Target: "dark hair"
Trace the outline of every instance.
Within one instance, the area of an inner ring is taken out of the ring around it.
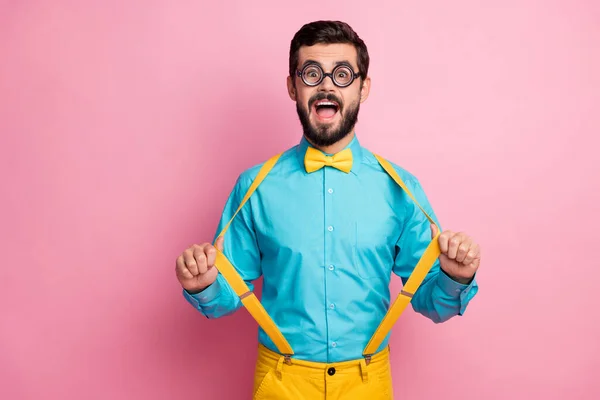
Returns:
[[[327,44],[342,43],[353,44],[357,51],[357,62],[361,78],[364,80],[367,76],[369,64],[369,57],[366,45],[358,35],[347,23],[339,21],[316,21],[304,25],[295,35],[291,41],[289,57],[289,69],[290,77],[294,78],[297,67],[299,55],[299,50],[301,46],[311,46],[317,44]]]

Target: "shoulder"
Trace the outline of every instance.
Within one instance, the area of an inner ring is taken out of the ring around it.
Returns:
[[[415,201],[408,201],[408,197],[403,196],[403,204],[420,205],[433,219],[437,218],[423,187],[416,175],[405,168],[377,153],[378,157],[382,158],[390,164],[404,183]],[[388,174],[382,167],[375,154],[370,151],[363,148],[363,167],[368,167],[382,174]]]
[[[277,160],[270,170],[268,175],[281,173],[295,167],[297,163],[296,156],[297,145],[287,149],[251,166],[240,173],[237,179],[236,185],[242,190],[247,190],[250,186],[266,163],[273,161],[277,156]]]
[[[413,188],[420,187],[420,182],[416,175],[404,167],[401,166],[384,155],[380,153],[375,153],[366,148],[362,147],[362,163],[364,168],[386,174],[386,173],[376,156],[382,158],[391,165],[406,185]]]

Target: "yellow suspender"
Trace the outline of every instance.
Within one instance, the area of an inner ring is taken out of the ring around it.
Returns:
[[[377,350],[399,317],[411,300],[413,296],[440,254],[439,240],[440,230],[438,226],[438,233],[431,241],[424,252],[400,293],[386,314],[364,350],[363,355],[369,360],[370,356]],[[376,154],[375,156],[381,165],[392,178],[407,194],[415,203],[425,215],[431,224],[436,224],[433,220],[419,204],[392,166],[386,160]]]
[[[258,323],[275,345],[281,354],[289,356],[294,354],[291,347],[275,323],[266,311],[254,293],[250,291],[243,279],[232,265],[225,255],[217,249],[215,264],[220,272],[235,292],[240,298],[243,304],[252,316]],[[281,153],[270,159],[263,165],[232,218],[224,228],[217,238],[223,236],[229,227],[234,218],[275,164],[281,155]]]
[[[400,293],[386,314],[362,353],[368,361],[379,347],[399,317],[411,300],[414,294],[426,276],[433,264],[440,254],[438,238],[440,233],[438,228],[438,234],[432,239]],[[242,278],[227,258],[221,251],[217,250],[215,265],[234,291],[240,298],[245,307],[273,342],[281,354],[289,356],[294,354],[292,348],[253,292],[248,287]],[[267,161],[261,168],[257,176],[245,195],[237,210],[217,238],[223,236],[237,214],[276,163],[282,152]],[[375,156],[384,169],[417,205],[431,223],[436,224],[419,204],[392,166],[383,157]]]

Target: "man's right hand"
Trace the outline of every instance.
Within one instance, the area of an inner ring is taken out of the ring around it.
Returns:
[[[215,267],[216,251],[215,246],[209,243],[204,243],[199,245],[195,244],[184,251],[176,260],[176,275],[183,288],[191,294],[199,292],[214,283],[218,275],[218,271]],[[216,248],[223,252],[223,237],[219,237],[216,242]]]

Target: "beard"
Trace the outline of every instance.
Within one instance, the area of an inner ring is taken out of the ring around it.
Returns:
[[[320,93],[310,98],[308,104],[308,110],[306,110],[296,101],[296,107],[299,118],[303,128],[304,136],[314,145],[320,147],[324,147],[332,145],[343,139],[350,134],[358,119],[358,115],[360,106],[360,102],[358,101],[348,106],[347,110],[336,96],[331,94],[327,95]],[[323,99],[337,102],[340,107],[338,111],[341,117],[341,121],[337,130],[329,124],[318,124],[314,127],[309,118],[309,110],[311,110],[314,102]]]

